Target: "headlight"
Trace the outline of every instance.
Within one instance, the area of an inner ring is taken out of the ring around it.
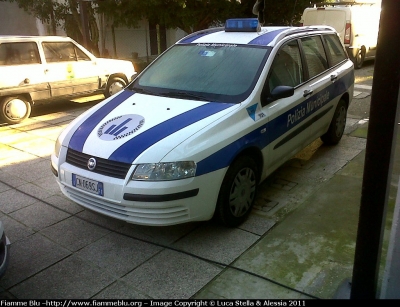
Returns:
[[[181,161],[177,162],[160,163],[142,164],[138,164],[132,176],[132,180],[141,180],[156,181],[175,180],[187,178],[195,176],[196,170],[196,163],[192,161]]]
[[[54,154],[58,159],[60,151],[62,145],[61,144],[60,137],[58,137],[55,143],[54,152]]]

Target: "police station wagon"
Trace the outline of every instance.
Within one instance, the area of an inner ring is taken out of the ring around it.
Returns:
[[[81,206],[105,215],[136,224],[162,226],[214,218],[224,225],[234,227],[243,222],[252,210],[259,183],[299,151],[319,137],[327,144],[339,143],[344,131],[347,111],[353,95],[354,69],[334,29],[326,26],[294,27],[261,27],[256,19],[229,19],[223,28],[209,29],[192,34],[182,39],[162,54],[122,91],[98,104],[71,122],[58,138],[51,159],[51,168],[63,193]]]

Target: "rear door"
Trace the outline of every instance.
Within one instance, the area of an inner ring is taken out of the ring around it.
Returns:
[[[313,114],[314,121],[312,129],[310,130],[311,136],[314,139],[325,133],[329,126],[334,112],[339,101],[347,91],[352,97],[353,91],[354,75],[351,71],[351,64],[341,43],[337,35],[332,33],[313,37],[313,42],[306,39],[302,39],[302,45],[307,63],[308,70],[311,81],[308,89],[312,94],[307,104],[308,111]],[[314,80],[312,76],[316,76]]]
[[[29,41],[25,42],[6,42],[0,44],[0,89],[4,90],[7,89],[11,95],[14,88],[20,93],[23,86],[30,93],[33,99],[44,99],[49,97],[50,93],[47,85],[42,62],[39,55],[37,42],[33,41]]]
[[[340,96],[335,92],[335,83],[339,78],[339,72],[331,68],[330,61],[324,47],[324,42],[321,35],[314,35],[301,38],[301,43],[303,58],[305,62],[307,79],[307,88],[304,88],[303,95],[306,99],[305,104],[306,111],[309,122],[308,133],[309,136],[308,143],[315,139],[328,129],[336,106]]]

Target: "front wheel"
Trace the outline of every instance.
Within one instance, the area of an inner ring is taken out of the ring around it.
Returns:
[[[22,97],[5,97],[0,103],[0,118],[4,121],[9,124],[17,124],[21,122],[29,117],[31,113],[31,105],[29,101]]]
[[[254,204],[258,183],[258,168],[256,162],[251,157],[243,156],[237,159],[229,168],[223,181],[220,191],[214,216],[218,222],[229,227],[235,227],[241,224],[249,215]]]
[[[338,104],[328,130],[325,134],[321,136],[321,139],[325,144],[330,145],[334,145],[338,143],[342,137],[343,134],[345,129],[346,124],[347,112],[347,105],[345,101],[341,99]]]
[[[104,96],[107,98],[115,94],[120,91],[126,87],[127,83],[123,78],[119,77],[112,77],[108,80],[106,88],[104,92]]]

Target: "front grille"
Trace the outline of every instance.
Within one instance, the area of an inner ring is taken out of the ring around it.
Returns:
[[[93,172],[96,173],[112,177],[121,179],[125,179],[128,171],[132,165],[128,163],[118,162],[89,155],[73,150],[69,148],[67,152],[66,162],[70,164],[83,169],[88,170],[87,166],[88,160],[92,157],[96,159],[96,166]]]

